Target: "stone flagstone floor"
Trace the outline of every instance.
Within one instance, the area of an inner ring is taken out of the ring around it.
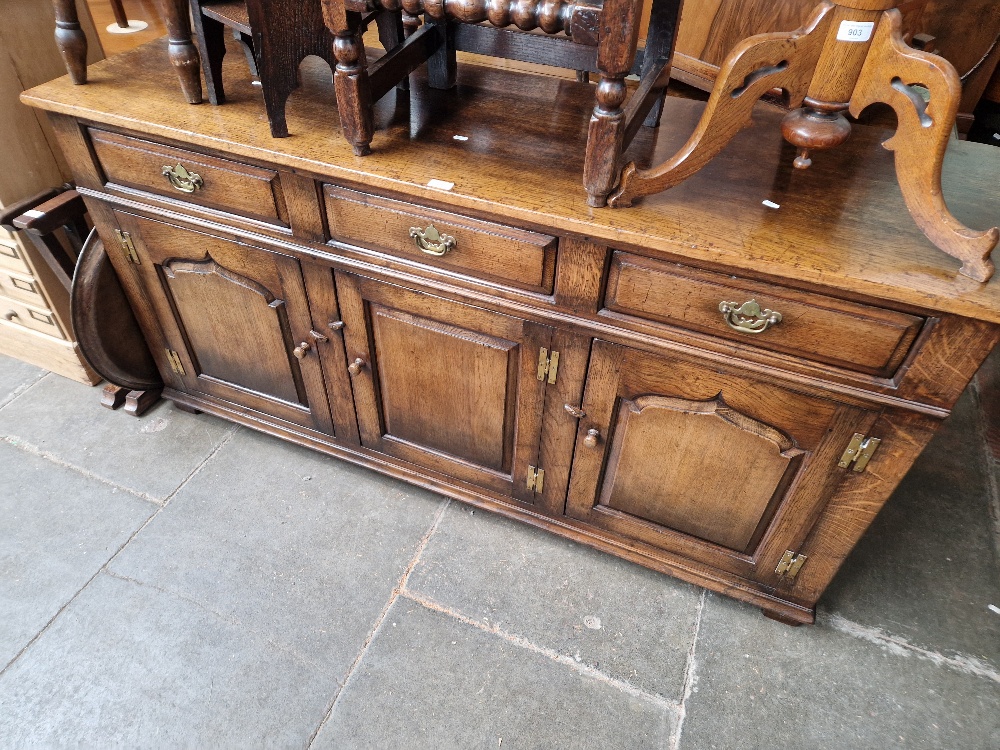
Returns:
[[[371,472],[202,415],[185,414],[165,402],[139,420],[98,407],[99,392],[0,356],[0,747],[257,748],[681,748],[837,748],[1000,749],[1000,572],[992,466],[983,446],[975,391],[968,392],[940,434],[910,473],[824,597],[816,626],[793,629],[767,620],[756,609]]]

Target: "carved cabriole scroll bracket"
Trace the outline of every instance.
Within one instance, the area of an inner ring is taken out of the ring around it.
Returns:
[[[884,12],[875,32],[874,39],[851,100],[850,112],[857,117],[865,107],[877,102],[889,104],[897,114],[897,132],[882,145],[894,153],[897,177],[907,209],[924,234],[942,251],[962,261],[961,273],[981,282],[989,281],[995,270],[989,256],[1000,238],[1000,230],[995,227],[985,231],[971,230],[955,219],[946,206],[941,189],[942,165],[961,97],[961,83],[955,68],[943,58],[910,48],[902,39],[900,11],[890,10]],[[927,104],[911,85],[920,85],[930,93],[930,100]]]
[[[804,98],[827,36],[833,4],[822,1],[804,27],[791,33],[762,34],[746,40],[735,48],[722,67],[705,110],[694,133],[680,150],[666,162],[649,170],[639,170],[632,162],[623,170],[619,186],[607,203],[612,207],[629,207],[635,198],[660,192],[678,184],[697,172],[719,153],[738,131],[749,124],[753,107],[760,97],[774,88],[784,89],[791,107],[798,107]]]

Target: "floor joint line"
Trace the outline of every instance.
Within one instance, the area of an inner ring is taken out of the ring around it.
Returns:
[[[351,680],[373,640],[377,635],[391,608],[403,591],[409,578],[419,561],[425,548],[436,531],[445,512],[451,503],[451,499],[445,498],[438,509],[430,526],[418,543],[415,553],[397,582],[383,608],[376,619],[374,624],[362,644],[355,659],[349,667],[342,680],[338,679],[338,687],[330,702],[322,719],[307,741],[306,750],[311,748],[317,737],[331,717],[338,702]]]
[[[608,674],[592,666],[578,662],[574,658],[558,652],[553,649],[535,644],[523,636],[508,632],[498,626],[479,621],[416,592],[404,590],[400,595],[432,611],[443,614],[484,632],[494,635],[513,645],[533,653],[538,654],[611,686],[633,697],[651,702],[675,713],[679,704],[661,695],[647,691],[626,681]]]
[[[702,590],[696,613],[692,639],[689,648],[685,666],[682,698],[677,711],[677,720],[668,742],[668,750],[679,750],[681,743],[681,739],[688,701],[693,693],[698,681],[696,651],[702,620],[707,598],[707,590]]]

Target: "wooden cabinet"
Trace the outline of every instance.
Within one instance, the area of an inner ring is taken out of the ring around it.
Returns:
[[[329,70],[303,68],[295,138],[273,140],[249,83],[223,106],[192,108],[175,100],[172,73],[145,54],[116,57],[92,73],[101,87],[55,82],[30,94],[32,102],[60,112],[53,122],[165,383],[164,395],[186,408],[205,411],[385,473],[760,606],[785,622],[811,622],[822,592],[1000,337],[1000,278],[978,287],[912,225],[891,179],[892,155],[880,147],[880,134],[860,125],[846,145],[803,175],[790,167],[794,153],[760,141],[763,132],[780,138],[776,114],[762,107],[758,134],[746,129],[722,156],[676,189],[627,210],[589,209],[578,181],[586,137],[589,85],[497,71],[463,73],[463,105],[441,117],[418,119],[456,105],[411,79],[409,115],[387,129],[378,153],[360,160],[331,129]],[[948,163],[963,166],[962,182],[948,182],[949,199],[970,226],[987,226],[996,209],[988,202],[1000,155],[956,142]],[[648,163],[657,162],[695,126],[699,104],[674,100],[657,137],[634,146]],[[177,188],[163,175],[179,162],[201,179]],[[114,82],[128,82],[132,97],[110,97]],[[427,188],[430,178],[455,182],[451,191]],[[543,131],[535,131],[542,103],[551,110]]]

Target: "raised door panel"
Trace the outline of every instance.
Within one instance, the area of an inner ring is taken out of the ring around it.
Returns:
[[[520,319],[338,271],[337,281],[344,318],[348,359],[354,363],[353,383],[361,438],[364,445],[455,478],[534,503],[535,491],[528,488],[529,467],[536,466],[546,379],[537,378],[538,352],[548,345],[552,330]]]
[[[855,431],[864,432],[877,415],[832,400],[799,393],[735,370],[729,372],[597,341],[593,349],[575,451],[566,513],[621,535],[749,577],[774,582],[774,568],[786,550],[796,550],[844,475],[836,461]]]
[[[314,336],[299,263],[292,258],[216,237],[121,213],[117,215],[120,227],[129,234],[140,263],[135,267],[178,366],[165,374],[167,383],[187,392],[208,394],[298,425],[330,433],[334,432],[316,348],[324,344]]]

